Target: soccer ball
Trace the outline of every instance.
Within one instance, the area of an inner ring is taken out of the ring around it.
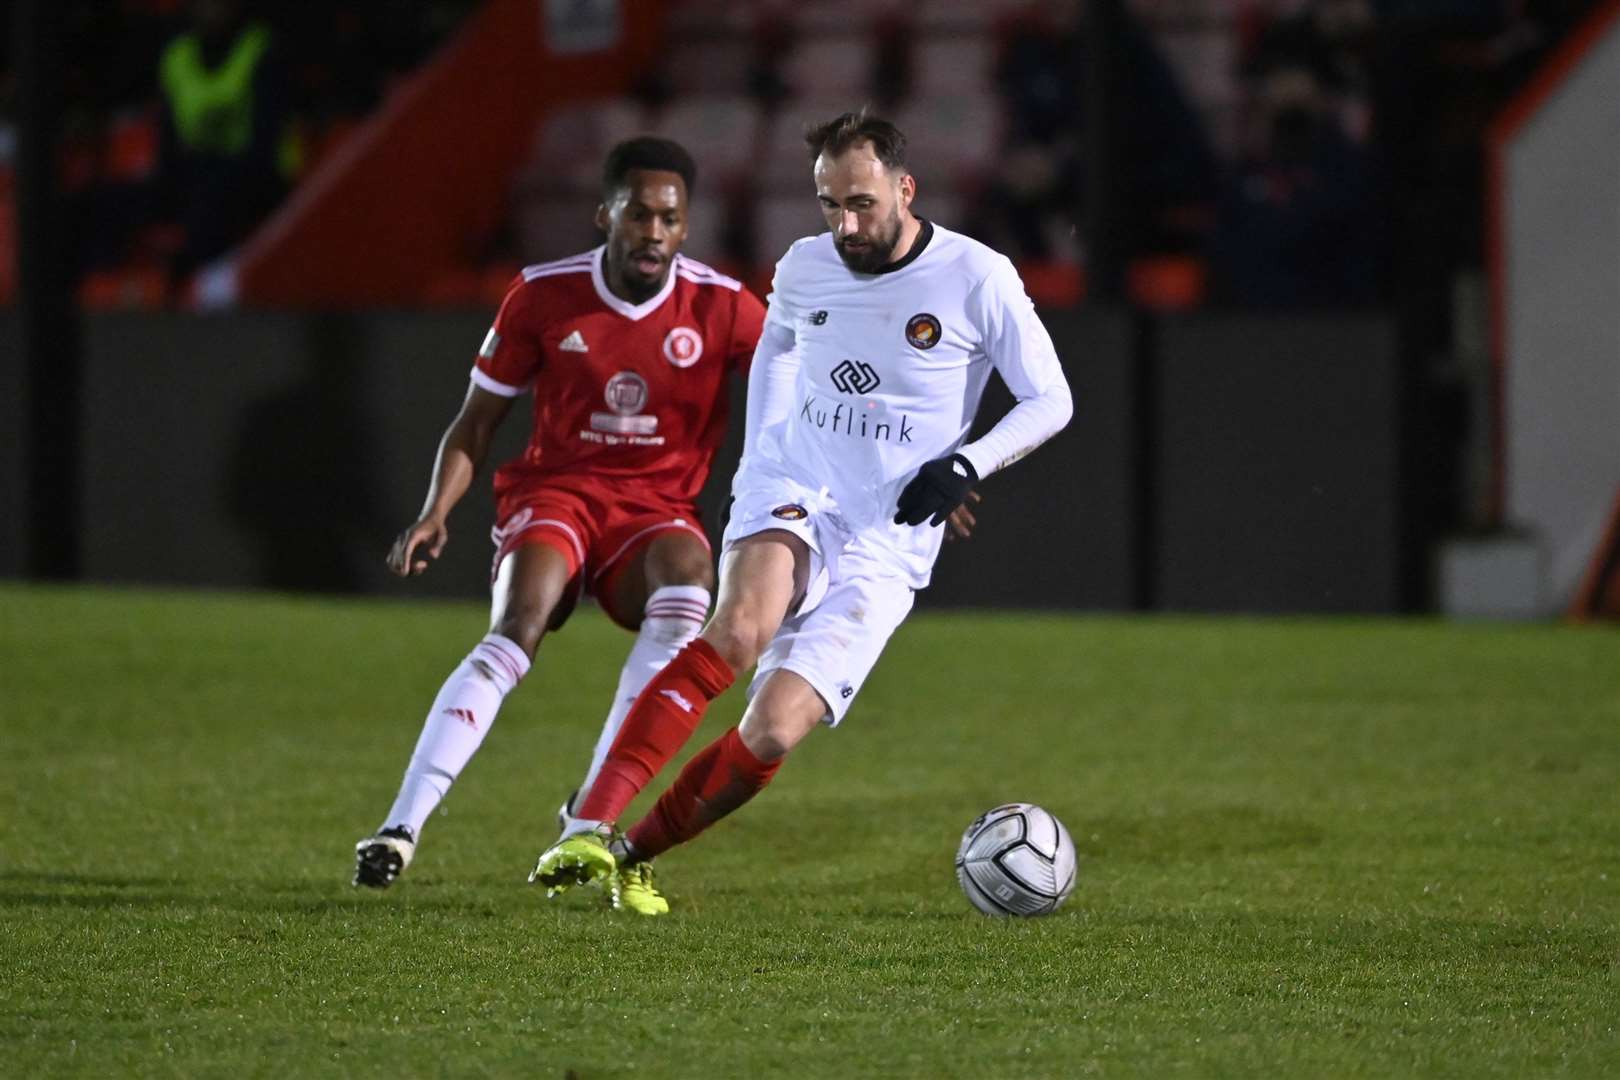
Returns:
[[[976,818],[963,835],[955,860],[957,879],[970,902],[981,912],[995,916],[1031,916],[1047,914],[1057,909],[1073,890],[1077,875],[1077,854],[1068,832],[1056,818],[1041,807],[1025,803],[1011,803],[995,807]]]

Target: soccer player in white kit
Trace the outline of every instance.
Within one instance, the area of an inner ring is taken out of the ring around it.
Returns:
[[[745,451],[733,483],[733,505],[721,555],[719,598],[710,622],[640,694],[577,815],[573,831],[542,854],[530,879],[558,892],[574,884],[617,880],[616,869],[661,855],[743,804],[767,784],[789,751],[819,724],[839,725],[888,640],[928,580],[944,534],[941,525],[979,479],[1013,462],[1062,429],[1072,415],[1071,395],[1052,344],[1010,261],[985,246],[911,213],[917,185],[905,166],[905,138],[893,125],[862,111],[828,121],[807,134],[818,200],[831,231],[795,242],[779,262],[749,381]],[[709,703],[756,663],[741,723],[693,757],[646,817],[621,835],[616,819],[695,729]],[[964,442],[993,367],[1018,401],[981,440]]]

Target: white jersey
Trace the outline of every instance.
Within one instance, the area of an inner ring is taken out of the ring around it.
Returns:
[[[1049,337],[1008,258],[969,238],[925,221],[908,257],[876,274],[858,274],[843,264],[829,233],[796,241],[778,263],[766,320],[750,376],[747,440],[732,492],[739,499],[768,497],[772,484],[784,479],[825,494],[845,533],[886,552],[915,589],[926,585],[943,537],[943,527],[894,525],[898,494],[924,463],[961,451],[982,478],[1026,453],[1062,428],[1072,413],[1069,390]],[[1019,402],[983,439],[964,445],[992,367]]]

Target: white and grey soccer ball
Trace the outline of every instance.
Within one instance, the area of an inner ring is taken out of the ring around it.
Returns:
[[[1037,805],[1011,802],[994,808],[979,816],[964,832],[955,862],[958,880],[969,901],[980,911],[991,916],[1032,916],[1048,914],[1057,909],[1072,892],[1077,878],[1077,854],[1067,830],[1052,814]]]

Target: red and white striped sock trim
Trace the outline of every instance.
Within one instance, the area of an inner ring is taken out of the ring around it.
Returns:
[[[517,644],[500,634],[490,633],[472,650],[471,659],[481,660],[507,684],[502,689],[503,693],[508,692],[525,676],[530,666],[530,659]]]
[[[709,590],[696,586],[665,586],[654,591],[649,597],[644,609],[644,617],[651,619],[673,619],[696,622],[701,625],[707,616],[710,602]]]

